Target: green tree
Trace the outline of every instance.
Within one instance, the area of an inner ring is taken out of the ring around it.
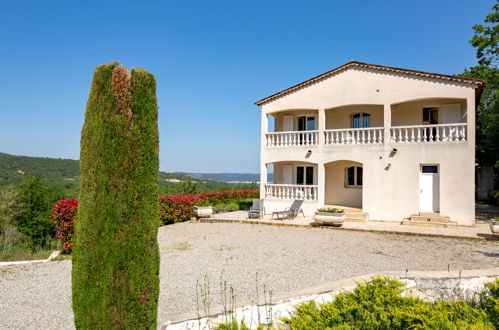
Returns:
[[[460,75],[473,78],[481,79],[486,81],[485,87],[482,94],[481,101],[478,105],[476,113],[476,159],[479,164],[496,164],[499,160],[499,69],[497,68],[499,51],[499,12],[499,3],[493,6],[493,12],[488,15],[485,20],[486,25],[476,25],[473,27],[475,34],[469,43],[477,49],[477,57],[479,65],[466,69]]]
[[[159,171],[156,84],[154,76],[143,69],[133,69],[130,73],[115,62],[99,66],[95,70],[85,114],[85,121],[82,129],[81,144],[80,178],[81,182],[78,216],[75,231],[72,274],[73,306],[76,328],[83,329],[155,329],[159,288],[159,253],[157,241],[157,228],[159,221],[157,192]]]
[[[48,248],[54,235],[55,225],[50,216],[53,203],[53,199],[49,192],[49,188],[44,185],[39,177],[32,177],[22,184],[12,206],[12,221],[22,235],[27,247],[33,250],[40,248]]]
[[[190,180],[187,180],[182,183],[181,191],[182,189],[182,194],[194,194],[198,193],[197,185],[198,184]]]
[[[477,57],[481,66],[492,66],[496,67],[499,63],[499,27],[498,23],[499,21],[499,3],[497,3],[492,8],[493,12],[487,15],[484,21],[487,24],[477,24],[473,26],[475,34],[470,41],[471,45],[477,49]]]

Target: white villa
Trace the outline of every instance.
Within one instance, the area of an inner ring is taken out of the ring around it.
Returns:
[[[255,102],[261,109],[261,166],[260,193],[268,213],[289,207],[294,199],[304,199],[303,211],[312,215],[319,207],[330,206],[343,207],[355,213],[357,219],[389,221],[433,221],[466,226],[475,225],[475,175],[475,112],[484,84],[482,80],[350,61],[346,64],[277,93]],[[267,182],[267,174],[272,170],[275,182]]]

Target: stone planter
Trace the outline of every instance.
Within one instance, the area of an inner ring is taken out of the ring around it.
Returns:
[[[494,233],[495,235],[499,235],[499,221],[492,221],[490,222],[490,226],[492,233]]]
[[[201,206],[194,206],[193,209],[194,214],[197,219],[202,218],[210,218],[213,213],[213,208],[210,206],[203,207]]]
[[[345,214],[343,213],[320,212],[315,212],[314,219],[315,222],[324,225],[341,226],[343,223],[345,219]]]

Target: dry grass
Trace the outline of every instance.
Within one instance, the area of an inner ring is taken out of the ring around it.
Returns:
[[[185,241],[181,241],[183,242],[176,242],[171,244],[167,250],[173,251],[171,250],[186,251],[192,249],[192,245],[189,243]]]

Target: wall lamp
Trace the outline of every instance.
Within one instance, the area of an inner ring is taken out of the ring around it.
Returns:
[[[313,151],[309,149],[307,152],[305,157],[308,158],[311,156],[312,152]]]

